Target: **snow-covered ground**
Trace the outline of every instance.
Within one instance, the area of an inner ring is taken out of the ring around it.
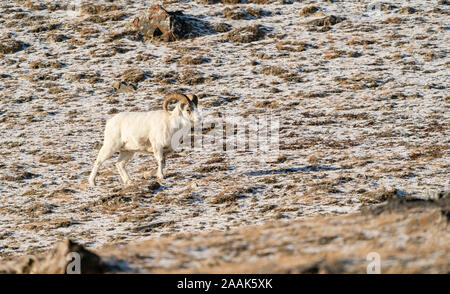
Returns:
[[[167,1],[162,4],[170,11],[181,10],[190,18],[200,20],[207,26],[225,22],[235,28],[260,25],[266,33],[262,39],[248,43],[229,42],[225,34],[208,30],[195,37],[171,43],[155,43],[141,41],[128,26],[152,1],[113,1],[120,9],[99,16],[70,12],[62,7],[53,9],[49,1],[16,1],[0,2],[0,47],[7,40],[20,41],[27,45],[18,52],[0,54],[0,257],[19,255],[47,249],[67,236],[94,248],[152,238],[170,234],[212,231],[265,223],[269,221],[302,220],[313,216],[346,214],[358,211],[362,205],[371,205],[390,193],[427,196],[449,189],[450,153],[449,123],[450,7],[442,1],[301,1],[269,1],[265,4],[201,4],[207,1]],[[139,155],[127,166],[137,184],[123,189],[114,163],[117,155],[100,169],[97,188],[88,187],[87,178],[101,144],[105,122],[115,112],[160,109],[163,98],[170,91],[194,92],[199,96],[204,118],[216,118],[223,112],[237,117],[266,116],[280,120],[279,149],[276,154],[199,150],[187,150],[168,159],[166,178],[156,190],[153,181],[142,179],[143,172],[156,166],[151,155]],[[136,84],[136,92],[117,93],[112,85],[128,69],[141,69],[146,78]],[[346,18],[327,29],[306,23],[330,15]],[[302,9],[314,5],[319,9],[310,16]],[[228,8],[243,12],[244,18],[230,14]],[[188,57],[202,57],[201,63],[189,61]],[[119,18],[106,17],[123,13]],[[50,1],[54,4],[68,1]]]

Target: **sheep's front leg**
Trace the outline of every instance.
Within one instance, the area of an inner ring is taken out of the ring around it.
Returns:
[[[159,149],[154,152],[154,154],[155,158],[158,164],[158,168],[156,172],[156,177],[161,180],[164,179],[163,169],[165,168],[165,157],[162,149]]]

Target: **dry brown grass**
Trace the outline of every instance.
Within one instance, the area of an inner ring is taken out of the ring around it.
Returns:
[[[311,5],[313,6],[308,6],[301,9],[300,11],[300,15],[306,17],[304,16],[309,16],[317,12],[318,10],[319,12],[319,8],[317,6]]]
[[[100,4],[96,4],[84,3],[80,8],[80,13],[83,14],[93,15],[107,13],[107,12],[116,11],[120,9],[119,5],[113,4],[104,5]]]
[[[384,23],[391,24],[399,24],[403,22],[405,20],[401,17],[395,16],[393,17],[389,17],[384,20]]]
[[[24,47],[28,45],[20,41],[12,39],[7,39],[1,40],[0,38],[0,54],[9,54],[14,53],[22,49]]]
[[[424,146],[413,148],[409,156],[409,159],[414,160],[429,160],[443,157],[445,152],[450,149],[450,145],[432,145],[430,146]]]
[[[259,26],[245,26],[247,27],[242,27],[234,29],[230,31],[225,35],[225,39],[232,42],[243,43],[248,43],[256,41],[262,38],[264,34],[262,30]]]
[[[184,56],[184,57],[180,59],[179,63],[185,65],[198,65],[209,62],[209,59],[201,56],[194,56],[196,57],[190,56]]]
[[[129,69],[122,73],[119,77],[122,80],[126,82],[133,83],[138,83],[144,80],[145,78],[145,73],[140,69]]]
[[[230,31],[232,28],[232,26],[226,23],[221,22],[219,23],[215,23],[214,22],[213,27],[216,32],[222,33]]]
[[[450,237],[447,227],[448,220],[443,215],[440,209],[429,209],[413,208],[406,211],[397,211],[385,212],[377,215],[367,214],[358,214],[350,216],[326,217],[317,217],[297,222],[273,222],[260,226],[254,226],[226,232],[218,231],[200,235],[184,234],[141,242],[127,247],[110,247],[98,252],[105,256],[112,255],[125,260],[131,265],[155,273],[330,273],[365,273],[368,263],[366,259],[368,253],[375,251],[380,255],[382,262],[381,273],[426,273],[447,272],[450,261],[446,253],[450,248]],[[164,260],[156,259],[149,267],[145,261],[145,256],[155,255],[155,251],[165,250],[169,244],[178,248],[170,252],[172,262],[170,267],[159,266]],[[261,212],[270,213],[278,209],[274,204],[261,207]],[[209,248],[201,258],[194,254],[196,248]],[[402,238],[406,231],[409,241],[405,244]],[[229,257],[226,261],[217,257],[224,254]],[[424,238],[428,233],[440,238]],[[381,246],[389,238],[391,246]],[[339,250],[352,247],[352,250]]]

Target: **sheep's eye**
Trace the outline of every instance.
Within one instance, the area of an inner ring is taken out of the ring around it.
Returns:
[[[187,113],[191,113],[191,110],[189,109],[187,109]]]

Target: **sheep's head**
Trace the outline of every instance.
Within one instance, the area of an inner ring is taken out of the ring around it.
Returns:
[[[179,101],[172,112],[172,114],[184,116],[183,117],[188,120],[191,124],[200,123],[202,119],[200,112],[198,110],[198,97],[194,94],[182,95],[184,94],[172,94],[167,97],[164,101],[163,105],[163,109],[166,113],[171,114],[168,110],[167,107],[170,102],[175,100]]]

